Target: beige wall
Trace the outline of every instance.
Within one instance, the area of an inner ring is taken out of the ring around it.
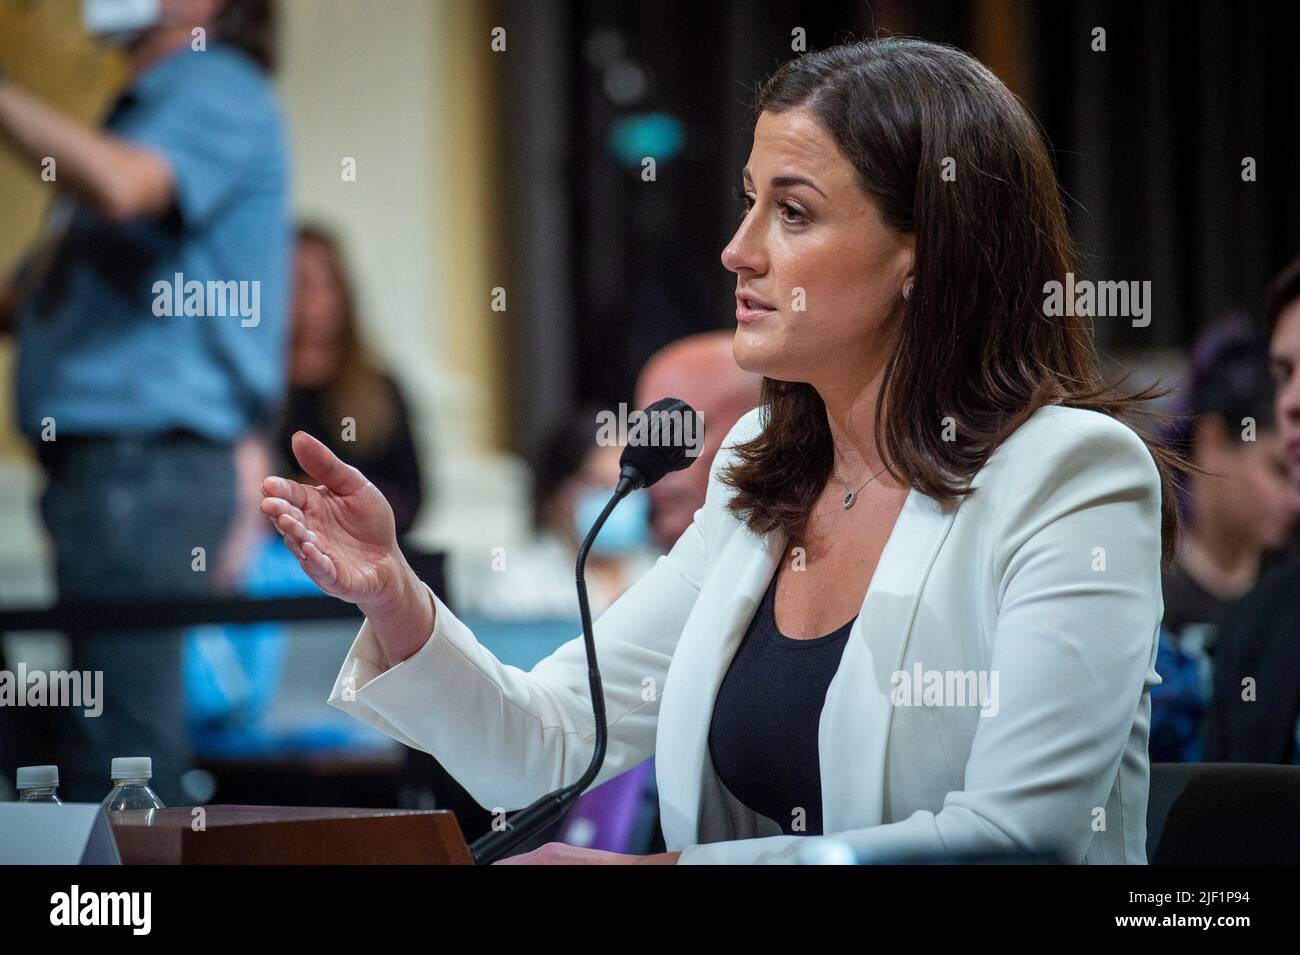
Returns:
[[[506,281],[496,277],[493,196],[493,111],[487,6],[466,0],[392,0],[365,4],[350,0],[317,0],[284,4],[284,60],[279,86],[291,120],[296,172],[295,199],[300,212],[340,226],[359,284],[371,343],[399,375],[421,408],[436,412],[437,442],[483,449],[495,445],[504,408],[489,289]],[[341,180],[343,157],[355,159],[356,182]]]

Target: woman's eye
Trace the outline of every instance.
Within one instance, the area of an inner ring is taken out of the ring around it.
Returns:
[[[793,206],[786,202],[782,202],[777,205],[782,209],[784,213],[788,213],[792,217],[785,220],[791,224],[802,224],[805,220],[803,214]]]
[[[806,217],[801,212],[788,202],[782,201],[776,204],[781,211],[783,220],[792,225],[803,225],[806,221]],[[739,218],[743,220],[748,213],[752,210],[755,200],[738,188],[733,189],[733,195],[742,205]]]

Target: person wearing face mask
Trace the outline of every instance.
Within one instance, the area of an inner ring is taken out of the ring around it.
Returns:
[[[291,229],[286,138],[278,99],[268,76],[273,60],[271,0],[85,0],[81,9],[86,30],[123,54],[129,79],[98,126],[86,125],[54,108],[11,78],[0,78],[0,142],[35,174],[50,168],[55,196],[42,236],[0,289],[3,324],[17,332],[17,425],[32,443],[47,478],[40,511],[52,539],[61,601],[201,598],[238,575],[224,564],[240,510],[256,510],[256,472],[266,470],[263,433],[282,400]],[[191,764],[183,720],[180,631],[84,631],[72,641],[72,669],[104,672],[103,715],[93,720],[56,717],[65,795],[76,801],[99,799],[111,756],[144,752],[153,758],[155,789],[166,804],[187,802],[180,780]]]
[[[536,536],[524,545],[456,556],[449,568],[449,585],[460,609],[501,620],[577,619],[578,612],[573,570],[578,548],[608,500],[619,479],[621,446],[598,444],[598,411],[589,407],[556,425],[541,443],[534,456],[533,513]],[[630,494],[610,515],[589,552],[585,573],[592,615],[597,616],[623,593],[655,560],[650,527],[650,498],[644,493]]]

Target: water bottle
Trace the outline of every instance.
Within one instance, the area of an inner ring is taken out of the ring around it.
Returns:
[[[147,824],[152,822],[155,810],[166,807],[148,784],[152,774],[151,757],[114,757],[111,762],[112,789],[101,805],[106,812],[124,814],[122,818],[138,818]]]
[[[56,793],[59,782],[58,767],[53,765],[19,767],[17,771],[16,784],[19,802],[33,802],[63,804]]]

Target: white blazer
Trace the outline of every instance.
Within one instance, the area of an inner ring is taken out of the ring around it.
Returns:
[[[780,826],[737,801],[716,778],[706,741],[717,689],[787,545],[783,535],[756,536],[724,507],[731,490],[716,479],[735,445],[762,428],[758,407],[735,424],[714,461],[706,501],[675,546],[596,620],[594,627],[608,717],[608,753],[593,787],[654,756],[665,845],[684,863],[786,863],[816,839],[843,838],[865,858],[883,860],[918,853],[1056,850],[1072,863],[1145,863],[1150,687],[1160,683],[1154,664],[1163,609],[1160,575],[1160,480],[1153,458],[1133,429],[1101,413],[1052,405],[1039,409],[996,450],[972,481],[976,493],[947,506],[912,489],[881,556],[824,702],[818,731],[824,836],[782,835]],[[388,670],[367,621],[350,649],[327,701],[438,760],[484,808],[515,810],[581,776],[593,754],[594,734],[583,640],[577,636],[527,672],[499,662],[434,593],[435,629],[419,652]],[[958,682],[984,674],[989,695],[981,702],[957,695]],[[950,694],[904,693],[935,671],[952,687]]]

